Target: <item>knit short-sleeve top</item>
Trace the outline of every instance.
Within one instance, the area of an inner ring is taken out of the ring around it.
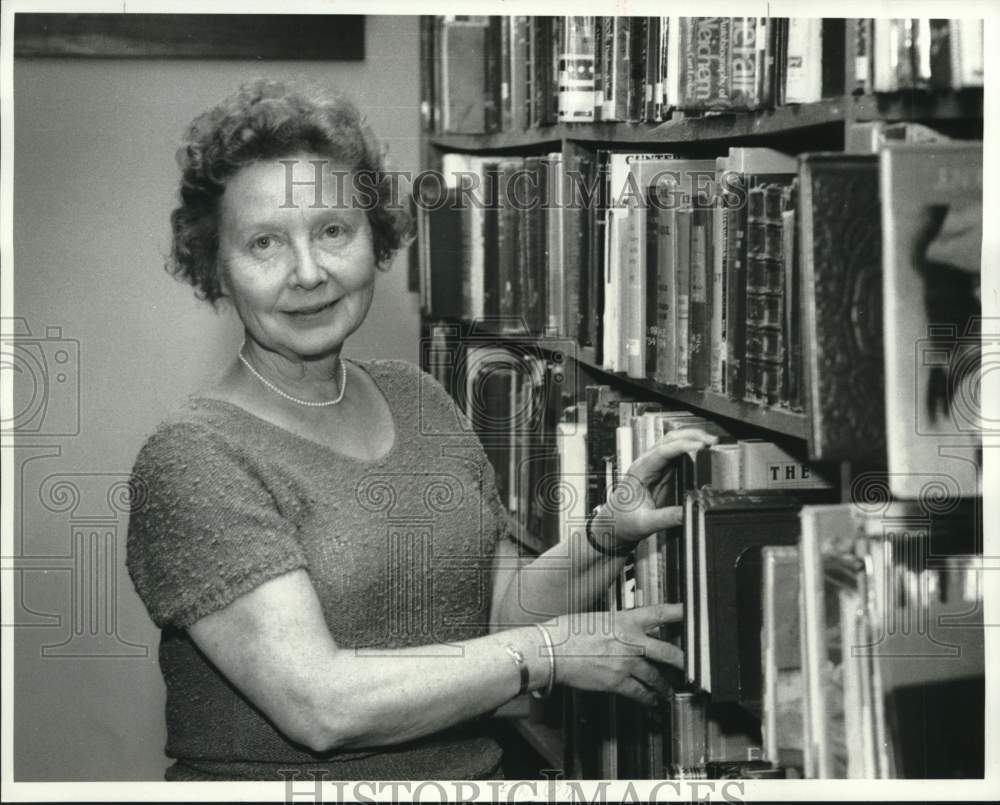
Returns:
[[[272,578],[297,568],[306,569],[317,593],[328,628],[340,648],[389,649],[466,640],[488,633],[492,561],[498,539],[510,537],[510,520],[499,501],[491,467],[468,422],[436,380],[405,360],[355,361],[369,374],[387,400],[397,433],[390,451],[375,461],[352,458],[268,422],[229,402],[194,396],[159,426],[140,451],[132,474],[137,493],[129,524],[126,564],[136,587],[161,635],[159,658],[167,692],[167,755],[176,760],[166,779],[280,779],[288,773],[312,771],[329,779],[477,779],[496,774],[501,753],[481,718],[406,744],[321,755],[289,741],[195,646],[185,628]]]

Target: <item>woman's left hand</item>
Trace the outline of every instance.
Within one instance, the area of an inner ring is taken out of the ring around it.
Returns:
[[[634,461],[609,492],[607,502],[600,507],[599,517],[604,525],[602,530],[611,532],[616,543],[636,542],[660,530],[680,525],[683,519],[683,506],[659,506],[660,501],[654,500],[653,491],[663,479],[671,461],[686,453],[693,453],[718,441],[716,437],[698,428],[688,428],[669,432],[655,445]]]

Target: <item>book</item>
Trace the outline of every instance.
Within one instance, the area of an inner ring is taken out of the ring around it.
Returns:
[[[763,490],[832,489],[836,487],[838,465],[803,461],[793,455],[777,444],[759,439],[743,439],[738,441],[741,455],[741,479],[740,488],[748,490]]]
[[[746,381],[747,253],[747,204],[750,189],[766,183],[789,185],[797,171],[796,159],[776,150],[764,148],[729,148],[728,169],[720,178],[718,192],[726,223],[726,323],[726,384],[727,396],[734,400],[741,400],[745,397]]]
[[[982,424],[978,398],[979,367],[982,320],[978,293],[982,236],[982,151],[980,143],[889,144],[879,157],[882,204],[886,435],[891,492],[901,498],[917,498],[941,484],[949,496],[978,495]]]
[[[570,16],[561,19],[565,49],[559,57],[558,107],[557,118],[559,123],[574,122],[591,122],[594,117],[594,65],[595,55],[594,16]]]
[[[712,270],[713,264],[712,247],[711,212],[707,195],[696,195],[692,200],[689,260],[688,345],[688,382],[692,387],[704,389],[710,387],[712,366],[711,323],[712,319]]]
[[[763,674],[763,712],[762,727],[765,755],[771,762],[784,767],[802,767],[804,723],[799,613],[799,554],[797,545],[764,547],[761,552],[763,568],[762,660]]]
[[[655,316],[652,328],[647,325],[647,331],[652,329],[655,342],[651,347],[647,341],[647,374],[659,382],[668,385],[675,385],[677,381],[677,360],[676,339],[677,317],[677,291],[674,260],[675,254],[674,235],[676,227],[676,208],[674,202],[676,178],[668,174],[662,177],[649,190],[649,204],[647,212],[647,288],[655,286]],[[649,285],[655,276],[655,283]]]
[[[883,361],[881,231],[877,157],[818,153],[800,157],[802,260],[803,353],[806,359],[810,457],[819,460],[847,460],[885,462],[885,370]]]
[[[441,80],[441,129],[446,132],[469,134],[486,132],[486,118],[483,98],[486,79],[484,52],[487,42],[488,21],[486,17],[443,16],[439,28]]]

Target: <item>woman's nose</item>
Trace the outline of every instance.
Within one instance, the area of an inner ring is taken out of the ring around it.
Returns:
[[[294,264],[290,273],[290,281],[297,286],[307,288],[313,288],[324,282],[326,275],[324,270],[315,257],[310,244],[299,244],[294,249]]]

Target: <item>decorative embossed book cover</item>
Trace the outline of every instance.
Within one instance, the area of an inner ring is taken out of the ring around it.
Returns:
[[[881,156],[884,294],[887,438],[889,478],[892,494],[907,499],[945,495],[949,497],[977,495],[980,486],[982,418],[980,412],[980,391],[982,335],[994,341],[999,337],[996,323],[985,331],[980,302],[983,179],[981,142],[953,142],[887,145]]]
[[[803,347],[809,418],[809,449],[811,458],[827,460],[882,460],[885,452],[885,418],[882,312],[881,229],[877,156],[818,153],[803,155],[800,160],[801,210],[801,260],[803,323]]]

